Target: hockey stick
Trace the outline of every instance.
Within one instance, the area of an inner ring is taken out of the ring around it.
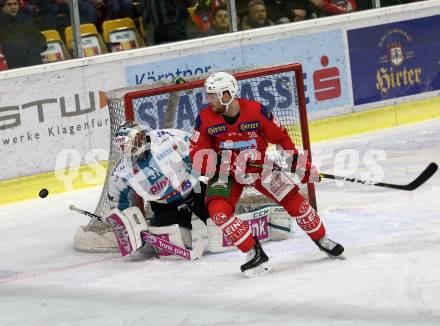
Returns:
[[[198,259],[202,256],[203,252],[203,246],[200,246],[194,250],[187,249],[172,243],[164,239],[158,237],[146,231],[142,231],[141,234],[143,240],[151,245],[156,248],[164,251],[187,260],[194,260]],[[68,208],[79,213],[98,220],[104,222],[104,220],[102,217],[88,211],[79,208],[71,204]]]
[[[104,222],[103,218],[102,217],[85,210],[79,208],[73,205],[71,205],[70,204],[69,209],[92,218],[95,218],[100,221]]]
[[[371,180],[359,179],[349,177],[341,176],[334,175],[325,173],[320,173],[321,178],[346,181],[356,183],[364,184],[368,185],[388,188],[400,190],[411,191],[416,189],[423,184],[428,180],[434,175],[438,168],[438,164],[431,162],[417,178],[408,184],[402,185],[380,182],[375,182]],[[257,164],[250,163],[249,166],[263,168],[271,168],[274,170],[279,171],[283,170],[281,168],[274,166],[273,168],[265,165]]]

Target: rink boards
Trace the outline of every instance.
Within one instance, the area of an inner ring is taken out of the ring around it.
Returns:
[[[51,194],[101,184],[105,175],[105,165],[99,165],[107,159],[109,140],[109,123],[107,109],[100,99],[99,91],[148,83],[157,80],[227,69],[298,62],[303,64],[312,141],[319,141],[439,117],[440,66],[438,59],[440,36],[435,32],[440,26],[440,7],[436,1],[426,1],[409,5],[362,12],[350,15],[334,17],[190,41],[172,45],[162,45],[123,53],[80,59],[54,64],[8,71],[0,73],[0,139],[1,143],[0,180],[0,204],[35,197],[41,188],[48,188]]]

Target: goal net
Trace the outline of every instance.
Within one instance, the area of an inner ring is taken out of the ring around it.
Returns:
[[[148,130],[171,128],[183,130],[191,133],[199,111],[206,106],[206,101],[203,91],[203,85],[209,74],[186,78],[176,78],[177,82],[159,81],[149,85],[112,90],[106,93],[111,123],[110,150],[107,175],[101,196],[95,211],[95,215],[104,216],[111,209],[107,198],[108,180],[113,167],[121,158],[121,154],[112,146],[112,140],[118,127],[127,120],[133,120]],[[237,78],[239,85],[238,97],[259,101],[266,106],[287,129],[299,152],[306,150],[310,156],[310,148],[302,68],[299,63],[279,66],[249,69],[245,71],[229,71]],[[74,247],[83,251],[102,252],[117,251],[116,243],[111,244],[111,228],[105,223],[92,219],[88,225],[80,227],[74,239]],[[246,188],[237,207],[238,213],[249,210],[269,201],[252,188]],[[302,194],[316,207],[314,188],[313,184],[300,185]],[[281,166],[285,163],[278,157],[274,146],[269,146],[268,155]],[[139,205],[144,207],[147,216],[150,211],[147,203],[139,200]],[[104,238],[105,243],[97,245],[95,237]]]

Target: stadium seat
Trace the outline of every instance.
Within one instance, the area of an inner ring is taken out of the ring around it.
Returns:
[[[65,45],[59,34],[57,30],[47,30],[42,32],[46,39],[47,47],[48,47],[46,51],[42,53],[42,59],[43,63],[57,62],[65,60],[70,59],[70,55],[69,55]]]
[[[83,49],[84,56],[88,57],[97,55],[107,53],[107,51],[103,41],[94,24],[80,24],[81,41]],[[66,45],[71,52],[73,49],[73,36],[72,27],[68,26],[65,30]]]
[[[103,22],[102,27],[104,40],[107,45],[110,52],[116,52],[139,48],[145,46],[144,42],[137,29],[134,22],[132,18],[120,18],[122,19],[108,20]]]

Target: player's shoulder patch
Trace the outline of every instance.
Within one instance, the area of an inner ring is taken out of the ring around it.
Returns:
[[[273,117],[273,115],[271,111],[265,106],[261,104],[260,111],[261,114],[270,121],[272,121]]]

